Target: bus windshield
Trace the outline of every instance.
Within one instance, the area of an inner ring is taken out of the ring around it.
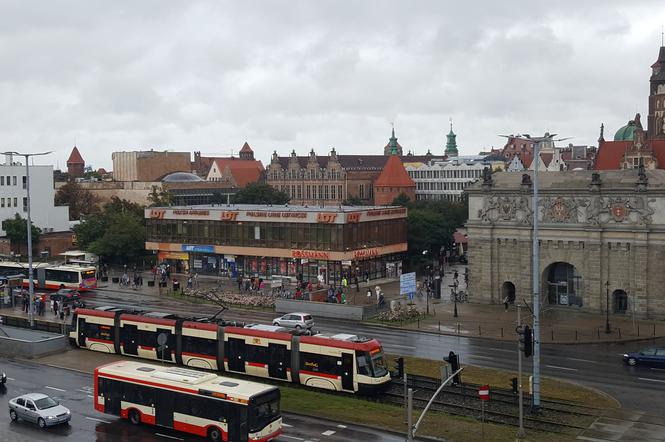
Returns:
[[[95,278],[96,276],[96,271],[94,270],[89,270],[85,271],[82,271],[82,278],[85,279]]]
[[[280,417],[280,395],[279,390],[277,389],[253,398],[250,404],[249,417],[249,432],[252,433],[260,431],[273,421]]]

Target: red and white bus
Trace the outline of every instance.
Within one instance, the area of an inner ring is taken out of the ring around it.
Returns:
[[[120,361],[97,367],[94,372],[94,406],[97,411],[122,417],[134,424],[146,423],[206,437],[215,442],[268,442],[278,437],[282,432],[282,421],[280,411],[280,393],[278,388],[244,380],[221,377],[209,372],[202,372],[184,368],[152,365],[139,361]]]
[[[63,265],[54,265],[46,263],[35,263],[33,266],[33,277],[35,288],[40,289],[48,289],[59,290],[64,284],[64,288],[80,291],[94,290],[97,286],[97,272],[95,266]],[[28,272],[28,263],[4,261],[0,263],[0,276],[11,276],[20,274],[24,275],[23,284],[25,288],[29,285]]]

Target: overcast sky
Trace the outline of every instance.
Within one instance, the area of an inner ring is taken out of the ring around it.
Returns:
[[[0,7],[0,147],[25,151],[55,150],[47,162],[63,167],[75,141],[88,165],[110,168],[112,151],[156,148],[227,155],[248,141],[261,161],[268,162],[273,149],[286,156],[293,148],[301,155],[313,148],[324,155],[334,146],[339,153],[381,153],[394,122],[400,145],[417,153],[442,152],[451,116],[461,154],[474,154],[483,149],[504,144],[498,134],[556,132],[578,144],[595,144],[600,123],[604,121],[609,137],[638,111],[646,118],[650,66],[657,57],[665,15],[662,1],[473,1],[467,2],[421,1],[293,1],[207,1],[183,0],[45,1],[3,0]]]

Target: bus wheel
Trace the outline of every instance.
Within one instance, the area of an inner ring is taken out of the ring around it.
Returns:
[[[221,430],[216,427],[213,427],[208,430],[208,437],[210,441],[215,442],[219,442],[223,439],[222,438]]]
[[[128,416],[129,421],[133,424],[136,425],[140,424],[140,422],[141,422],[139,413],[135,410],[130,410]]]

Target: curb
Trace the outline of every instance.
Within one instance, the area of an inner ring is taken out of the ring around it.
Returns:
[[[483,336],[475,336],[444,332],[438,332],[421,329],[414,329],[398,327],[389,325],[385,325],[362,321],[356,321],[355,323],[365,326],[379,329],[396,330],[414,333],[425,333],[436,336],[446,336],[462,338],[476,339],[480,339],[497,342],[513,342],[512,340]],[[657,336],[643,337],[619,340],[603,340],[568,342],[553,341],[543,342],[541,340],[541,345],[546,345],[550,344],[557,345],[586,345],[593,344],[616,343],[625,343],[649,341],[665,337],[665,335],[662,336],[658,335]]]

